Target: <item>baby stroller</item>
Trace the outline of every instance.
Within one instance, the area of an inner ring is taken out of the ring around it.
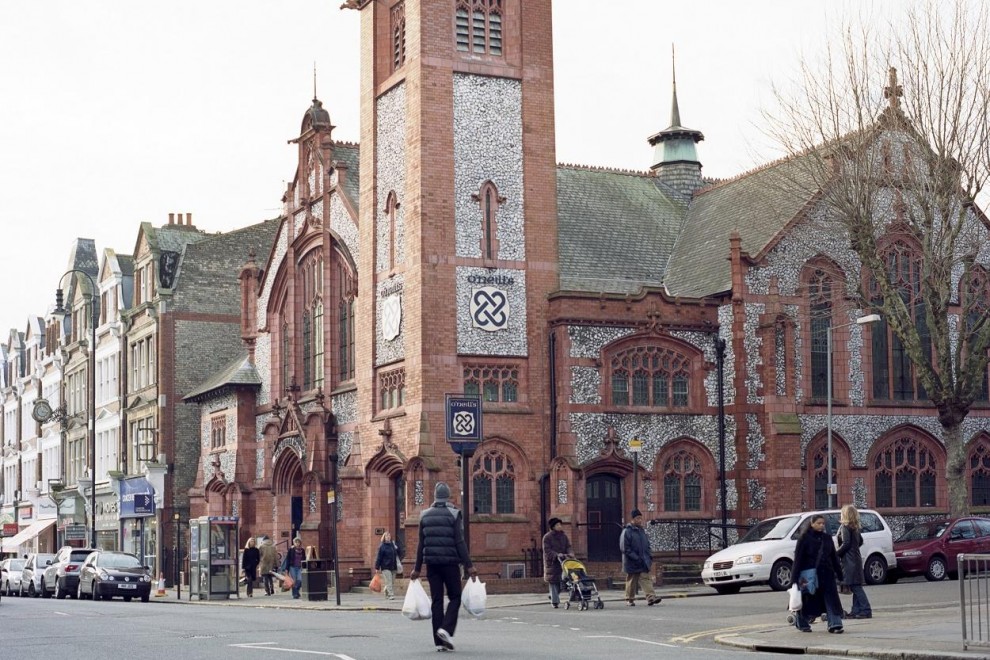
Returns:
[[[562,585],[569,593],[569,598],[564,608],[569,610],[572,602],[578,602],[580,611],[588,609],[589,603],[593,603],[593,609],[604,609],[604,604],[600,597],[599,592],[593,579],[588,576],[584,565],[574,557],[566,556],[558,557],[562,570]]]

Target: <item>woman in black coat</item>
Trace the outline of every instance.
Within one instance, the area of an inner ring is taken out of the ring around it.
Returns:
[[[843,633],[842,607],[837,588],[837,582],[842,576],[842,569],[837,556],[833,540],[825,531],[825,519],[823,515],[816,514],[811,517],[810,524],[799,537],[796,547],[792,575],[802,591],[802,609],[795,618],[795,626],[803,632],[811,632],[810,622],[820,616],[823,611],[827,614],[829,633]],[[815,569],[817,579],[809,580],[800,574]]]
[[[257,546],[256,540],[253,536],[248,539],[242,557],[242,568],[246,581],[246,589],[248,597],[253,597],[253,590],[254,584],[257,579],[257,569],[260,562],[260,552]]]
[[[849,587],[853,595],[852,605],[846,617],[856,619],[867,619],[872,618],[872,608],[863,588],[864,580],[863,562],[860,549],[863,543],[860,520],[857,509],[852,505],[845,505],[841,511],[840,522],[841,526],[838,534],[839,546],[837,553],[841,561],[844,575],[844,584]]]

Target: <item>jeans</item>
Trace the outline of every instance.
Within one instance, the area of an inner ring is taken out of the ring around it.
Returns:
[[[549,583],[549,591],[551,603],[555,606],[559,604],[560,582],[552,579]]]
[[[292,587],[292,596],[295,600],[300,598],[301,580],[302,571],[301,567],[295,567],[293,566],[288,568],[290,576],[293,578],[294,583]]]
[[[872,616],[872,609],[869,601],[861,584],[855,585],[848,585],[852,592],[853,598],[850,614],[858,616]]]
[[[427,565],[427,575],[432,603],[432,620],[433,636],[435,645],[440,646],[441,642],[436,633],[438,629],[442,628],[453,637],[455,632],[461,601],[462,586],[459,564],[445,564],[443,565]],[[449,603],[444,611],[444,592],[445,588]]]

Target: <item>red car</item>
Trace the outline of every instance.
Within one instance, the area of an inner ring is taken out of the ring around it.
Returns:
[[[962,517],[937,520],[921,523],[908,530],[894,542],[894,551],[897,561],[896,574],[887,581],[896,581],[896,577],[923,574],[930,581],[940,581],[948,576],[955,579],[957,575],[957,555],[964,553],[984,553],[990,551],[990,519],[975,517]]]

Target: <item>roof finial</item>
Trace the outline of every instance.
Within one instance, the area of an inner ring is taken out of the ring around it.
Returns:
[[[314,61],[313,73],[313,77],[314,97],[313,96],[314,103],[317,99],[317,73],[316,62]]]
[[[888,85],[884,89],[884,96],[888,101],[890,110],[899,110],[900,99],[903,95],[903,91],[902,86],[897,83],[897,69],[890,66],[888,74]]]
[[[675,50],[674,44],[672,42],[672,77],[673,81],[672,90],[673,88],[670,127],[681,126],[680,120],[678,103],[677,99],[676,82],[676,73]]]

